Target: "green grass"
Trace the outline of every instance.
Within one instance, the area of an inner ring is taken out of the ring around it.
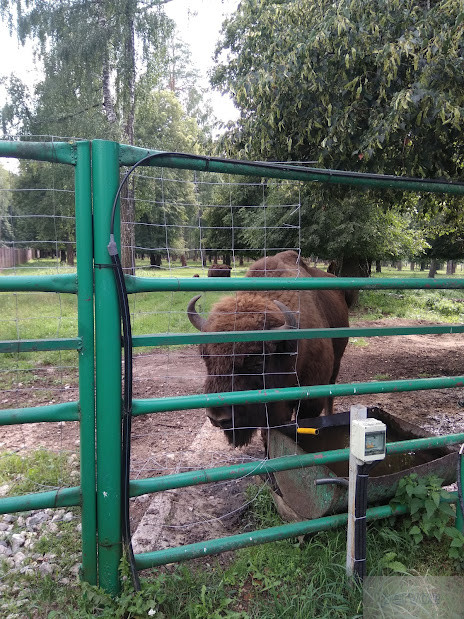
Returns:
[[[75,337],[77,333],[77,305],[75,295],[48,293],[0,293],[0,339],[8,340],[25,339],[44,339],[58,337]],[[464,292],[459,290],[410,290],[402,291],[361,291],[358,307],[353,311],[357,317],[370,320],[391,316],[410,319],[443,322],[462,322],[464,318]],[[185,309],[193,293],[175,292],[130,294],[133,334],[187,332],[194,331],[187,318]],[[168,269],[137,269],[137,275],[147,277],[191,277],[192,272],[200,271],[201,266],[198,262],[193,270],[176,267]],[[56,353],[39,353],[21,357],[28,368],[34,359],[40,364],[55,364]],[[28,264],[27,275],[55,272],[49,261],[36,261]],[[213,303],[225,293],[204,293],[198,304],[199,310],[207,312]],[[423,277],[425,273],[384,269],[380,277]],[[233,276],[244,276],[247,266],[234,269]],[[66,362],[76,357],[74,353],[62,353]],[[43,263],[45,268],[38,268]],[[143,266],[139,260],[138,266]]]
[[[39,491],[44,491],[72,485],[79,485],[79,477],[77,473],[78,461],[75,455],[65,452],[55,453],[41,448],[26,454],[4,452],[0,454],[0,485],[8,485],[8,495],[19,495]]]
[[[412,320],[425,320],[440,323],[457,323],[464,322],[464,292],[460,290],[405,290],[400,292],[383,290],[376,291],[364,290],[360,291],[358,307],[353,311],[357,318],[365,320],[374,320],[389,317],[394,317]]]

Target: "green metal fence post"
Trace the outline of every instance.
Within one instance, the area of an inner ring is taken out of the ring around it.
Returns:
[[[82,345],[79,351],[79,397],[80,419],[80,455],[82,516],[82,579],[92,584],[97,584],[96,504],[95,436],[94,353],[93,285],[92,209],[91,192],[90,141],[76,142],[75,193],[76,225],[76,242],[78,285],[78,334],[82,341]]]
[[[119,591],[118,571],[122,548],[121,541],[121,491],[120,487],[121,471],[121,353],[120,318],[116,287],[107,246],[109,240],[111,207],[117,190],[119,178],[119,144],[96,139],[92,144],[92,163],[93,185],[95,285],[96,389],[97,471],[98,572],[100,587],[114,595]],[[119,240],[119,225],[115,230],[115,239]],[[120,221],[117,211],[116,222]]]

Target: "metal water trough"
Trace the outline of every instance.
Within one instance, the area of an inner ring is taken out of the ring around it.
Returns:
[[[278,508],[285,519],[311,519],[347,511],[348,488],[336,484],[316,485],[315,480],[329,478],[348,478],[348,462],[339,462],[328,465],[319,465],[274,473],[276,485],[274,496]],[[368,488],[368,501],[370,505],[378,503],[385,504],[394,496],[400,479],[405,476],[414,473],[421,477],[426,477],[433,474],[443,479],[445,485],[454,482],[456,478],[457,452],[450,448],[446,447],[412,453],[391,455],[371,470]],[[339,413],[334,415],[299,421],[299,425],[318,428],[319,432],[317,436],[298,435],[297,442],[295,430],[272,430],[268,436],[269,454],[272,458],[297,454],[313,453],[349,447],[349,413]],[[377,407],[369,407],[367,416],[379,419],[387,425],[387,442],[430,437],[431,434],[413,424],[400,419]]]

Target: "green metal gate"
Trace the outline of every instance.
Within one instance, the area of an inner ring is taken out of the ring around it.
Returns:
[[[134,166],[143,158],[152,156],[148,164],[175,168],[304,181],[332,183],[464,195],[464,185],[397,177],[220,160],[207,157],[166,153],[122,145],[114,142],[96,140],[89,142],[43,144],[0,142],[0,156],[66,163],[75,168],[78,276],[0,277],[0,291],[39,290],[68,292],[78,295],[78,337],[72,340],[0,342],[0,351],[68,348],[77,350],[79,355],[79,402],[37,408],[0,411],[0,424],[39,421],[80,420],[81,486],[50,493],[0,499],[0,513],[64,505],[82,505],[83,578],[113,593],[119,589],[118,569],[122,551],[121,535],[121,346],[119,305],[108,246],[112,205],[119,185],[120,166]],[[335,289],[441,289],[464,288],[464,279],[395,279],[373,280],[342,278],[301,279],[265,278],[233,279],[226,278],[158,279],[125,276],[128,293],[167,291],[203,291]],[[137,415],[218,405],[317,397],[417,390],[464,386],[464,376],[438,378],[293,388],[258,392],[252,391],[139,400],[133,400],[132,414]],[[130,482],[130,496],[138,496],[147,493],[299,467],[348,459],[348,449],[322,453],[288,457],[237,466],[182,473]],[[346,522],[346,514],[324,518],[182,547],[137,555],[135,559],[138,569],[276,540],[337,526]],[[450,326],[313,330],[289,330],[278,334],[289,339],[464,332],[464,325]],[[242,333],[157,334],[133,337],[133,347],[232,341],[262,341],[275,338],[271,331]],[[398,453],[464,441],[463,434],[389,444],[387,453]],[[389,506],[368,509],[368,518],[381,518],[392,514]],[[114,238],[119,239],[118,212]],[[458,511],[458,525],[462,528],[462,515]]]
[[[14,157],[70,165],[70,173],[75,175],[76,248],[79,259],[77,275],[25,276],[7,276],[0,278],[0,292],[35,291],[77,294],[78,320],[78,337],[68,339],[4,341],[0,343],[0,352],[23,352],[43,350],[76,350],[79,361],[79,401],[31,408],[0,410],[0,425],[40,422],[79,421],[80,431],[81,486],[53,491],[0,499],[0,513],[69,506],[81,506],[82,518],[82,578],[93,584],[97,584],[97,544],[95,490],[96,477],[95,452],[94,355],[93,271],[91,178],[90,159],[91,155],[90,142],[84,141],[73,143],[36,143],[0,142],[0,157]]]

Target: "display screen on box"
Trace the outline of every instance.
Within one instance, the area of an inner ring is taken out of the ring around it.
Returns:
[[[366,455],[383,454],[385,451],[385,433],[379,432],[367,432],[365,435],[365,451]]]

